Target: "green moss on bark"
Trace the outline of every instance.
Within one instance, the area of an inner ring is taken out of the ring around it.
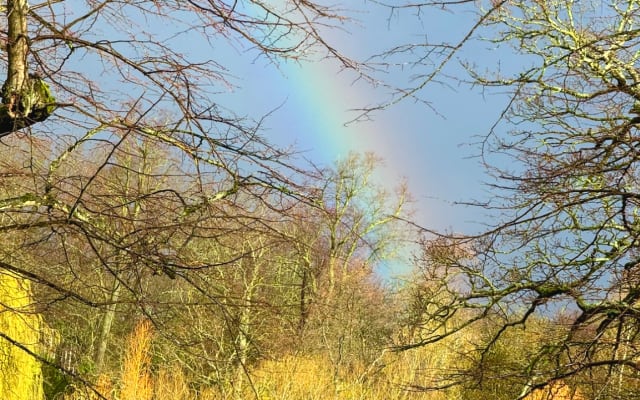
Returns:
[[[20,94],[12,93],[7,93],[7,87],[3,88],[3,102],[0,106],[0,137],[29,126],[37,122],[41,122],[47,119],[54,111],[56,107],[56,100],[52,95],[49,86],[40,78],[34,75],[30,75],[28,81],[24,86]]]

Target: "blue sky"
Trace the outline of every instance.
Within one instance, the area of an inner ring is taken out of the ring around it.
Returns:
[[[507,100],[500,96],[483,96],[467,87],[432,84],[421,94],[431,102],[437,113],[425,105],[406,100],[384,111],[375,113],[372,121],[344,125],[358,114],[349,109],[364,107],[388,98],[389,90],[360,81],[354,83],[355,75],[349,71],[342,71],[333,60],[299,65],[285,64],[274,65],[238,51],[240,63],[236,74],[239,87],[231,92],[236,108],[258,116],[280,106],[267,120],[264,135],[281,145],[293,144],[308,158],[320,164],[328,164],[352,151],[372,151],[384,158],[386,165],[380,175],[380,183],[390,187],[405,177],[416,202],[418,223],[431,228],[468,232],[478,230],[477,223],[484,218],[480,210],[451,205],[456,201],[486,198],[485,188],[481,183],[487,179],[477,157],[478,149],[467,144],[477,141],[476,135],[485,134]],[[431,40],[458,40],[473,22],[473,11],[461,9],[455,14],[447,12],[422,16],[421,20],[408,11],[394,14],[369,2],[354,3],[352,15],[358,21],[347,26],[348,32],[336,31],[327,33],[329,40],[345,53],[362,59],[395,45],[407,43],[420,43],[426,36]],[[495,54],[482,45],[466,49],[460,56],[483,64],[495,61]],[[408,68],[381,75],[390,85],[406,85],[413,74],[428,71]],[[446,73],[463,74],[458,62],[454,61]],[[404,62],[401,56],[395,61]]]
[[[230,81],[235,87],[220,86],[220,91],[212,97],[222,106],[240,115],[256,118],[271,112],[264,124],[263,135],[276,144],[284,147],[292,145],[306,158],[320,165],[328,165],[352,151],[359,152],[371,151],[383,158],[386,163],[379,175],[379,183],[391,188],[405,178],[415,201],[417,223],[429,228],[469,233],[482,229],[477,223],[486,219],[481,210],[452,205],[457,201],[487,198],[482,182],[488,179],[477,157],[478,147],[469,144],[488,131],[506,102],[505,96],[481,94],[450,80],[444,84],[432,84],[419,94],[433,105],[433,109],[409,99],[372,115],[372,120],[344,125],[359,114],[350,110],[371,105],[389,99],[389,89],[358,80],[353,72],[341,69],[334,59],[299,64],[283,62],[275,64],[238,43],[229,43],[226,38],[216,39],[214,49],[204,46],[210,54],[202,52],[202,43],[186,35],[176,43],[184,51],[205,59],[213,58],[227,67]],[[346,22],[342,28],[326,31],[327,41],[346,55],[362,60],[400,44],[444,41],[455,42],[465,35],[477,16],[476,2],[455,8],[455,13],[434,8],[424,10],[419,19],[412,10],[394,12],[368,1],[342,1],[332,3],[338,9],[346,9],[352,20]],[[498,54],[483,43],[476,43],[463,50],[443,73],[459,77],[464,73],[458,62],[463,59],[493,68]],[[416,74],[429,72],[427,68],[411,68],[409,64],[418,55],[395,57],[394,62],[407,64],[401,68],[377,75],[388,84],[406,87]]]
[[[212,46],[203,43],[201,36],[181,25],[160,33],[166,45],[174,46],[198,61],[213,59],[225,67],[233,87],[220,84],[211,95],[213,101],[233,112],[255,118],[273,111],[265,122],[263,135],[279,146],[295,146],[304,157],[320,165],[328,165],[351,152],[374,152],[385,160],[386,165],[380,174],[380,183],[391,188],[406,177],[418,211],[417,222],[426,227],[468,232],[479,228],[469,221],[483,221],[477,210],[451,206],[451,202],[485,198],[482,182],[486,177],[478,159],[471,158],[478,153],[478,149],[468,144],[487,131],[505,102],[500,96],[483,96],[450,80],[447,85],[431,84],[421,94],[435,109],[407,100],[372,115],[372,120],[344,125],[358,115],[349,109],[365,107],[389,99],[389,89],[383,86],[355,80],[357,75],[348,70],[342,70],[334,59],[299,64],[283,62],[276,64],[262,57],[241,43],[222,36],[210,38]],[[396,45],[446,40],[455,42],[465,35],[477,16],[476,3],[455,7],[455,13],[429,7],[418,19],[413,10],[393,12],[370,1],[360,0],[339,0],[330,4],[352,18],[337,29],[325,31],[327,41],[346,55],[363,61]],[[377,74],[387,85],[407,87],[414,75],[429,72],[428,67],[411,68],[410,62],[423,54],[396,57],[392,60],[403,67]],[[490,66],[495,60],[495,54],[480,46],[470,46],[460,56]],[[97,39],[105,35],[113,35],[113,27],[106,25],[89,29]],[[82,57],[71,61],[86,66],[98,61],[83,53]],[[460,75],[462,71],[455,59],[444,74]],[[139,24],[146,29],[155,26],[153,20],[141,19]],[[89,68],[83,74],[103,74],[103,68]],[[95,78],[107,86],[109,81],[100,76]]]

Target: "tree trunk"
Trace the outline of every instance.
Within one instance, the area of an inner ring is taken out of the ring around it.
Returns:
[[[27,16],[29,8],[26,0],[8,0],[6,9],[8,29],[7,42],[7,76],[2,88],[2,104],[0,108],[0,138],[15,131],[45,120],[52,114],[56,107],[56,100],[51,94],[49,86],[36,74],[30,74],[27,62],[27,56],[29,49],[29,43],[27,33]]]
[[[7,107],[7,112],[10,117],[15,119],[21,117],[18,109],[19,97],[25,84],[28,75],[27,60],[28,43],[27,40],[27,19],[28,5],[26,0],[7,0],[8,35],[7,52],[8,57],[7,76],[3,89],[3,102]]]
[[[94,360],[97,372],[100,373],[104,365],[105,356],[111,329],[116,311],[116,306],[121,288],[120,282],[116,279],[114,282],[114,286],[110,297],[110,301],[104,314],[102,319],[100,335],[97,342]]]

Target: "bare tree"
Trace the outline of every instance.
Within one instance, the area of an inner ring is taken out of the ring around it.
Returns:
[[[345,17],[335,10],[312,1],[263,2],[259,1],[89,1],[70,4],[57,0],[49,0],[30,5],[24,0],[5,3],[6,18],[0,23],[0,35],[7,51],[0,54],[6,76],[0,108],[0,134],[3,138],[0,208],[2,212],[0,231],[5,244],[0,256],[2,271],[32,282],[35,292],[34,307],[58,327],[86,318],[97,333],[78,340],[91,357],[81,369],[82,360],[59,366],[64,372],[79,378],[82,369],[97,373],[109,360],[107,348],[117,315],[135,316],[143,313],[162,326],[157,288],[171,287],[166,281],[176,280],[225,310],[214,286],[200,285],[208,282],[207,272],[237,261],[246,255],[238,236],[245,230],[266,225],[259,214],[252,214],[246,198],[276,213],[282,211],[283,197],[301,200],[295,178],[302,172],[288,163],[286,153],[270,145],[260,134],[263,116],[239,117],[219,103],[220,93],[232,86],[230,67],[218,49],[220,44],[236,46],[270,63],[327,58],[337,59],[344,67],[357,70],[360,66],[340,53],[322,35],[325,30],[342,23]],[[199,246],[206,241],[220,244],[226,251],[198,253]],[[198,44],[198,55],[182,47],[187,43]],[[100,317],[92,318],[90,310],[102,310]]]
[[[434,324],[408,347],[432,343],[457,331],[471,328],[490,319],[496,328],[488,338],[477,345],[477,368],[456,376],[463,381],[482,384],[507,375],[517,380],[519,388],[513,397],[524,397],[532,390],[561,380],[591,398],[638,398],[638,361],[638,221],[638,113],[640,78],[637,68],[640,45],[638,4],[634,1],[506,1],[479,3],[453,2],[413,3],[401,6],[425,13],[437,13],[437,8],[476,7],[477,17],[466,31],[450,43],[428,43],[398,47],[388,57],[406,56],[422,50],[414,66],[422,70],[420,84],[397,92],[399,97],[422,96],[422,89],[447,77],[441,74],[452,61],[461,62],[470,75],[458,77],[458,81],[510,94],[506,108],[498,113],[492,130],[481,140],[482,160],[496,183],[490,184],[493,200],[475,205],[491,211],[495,222],[484,234],[474,236],[446,235],[422,264],[441,285],[431,293],[425,311]],[[546,341],[541,341],[524,364],[503,364],[499,370],[488,368],[489,356],[503,337],[542,316],[547,316],[557,322]],[[482,60],[464,60],[464,48],[488,41],[497,55],[510,57],[512,69],[484,71]]]

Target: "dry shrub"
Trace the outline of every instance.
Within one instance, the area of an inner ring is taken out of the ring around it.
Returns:
[[[101,374],[93,387],[88,387],[84,386],[76,387],[73,384],[68,393],[67,393],[62,396],[62,400],[115,400],[113,384],[111,380],[108,376]]]
[[[342,364],[338,369],[329,356],[324,354],[306,355],[287,355],[274,360],[265,360],[253,369],[251,375],[253,387],[246,384],[240,393],[236,393],[237,398],[250,399],[258,398],[262,400],[273,399],[283,400],[296,399],[314,400],[335,399],[402,400],[418,399],[431,400],[446,400],[456,398],[463,398],[462,388],[454,387],[437,391],[424,391],[426,387],[446,386],[452,382],[446,376],[455,372],[453,365],[463,368],[465,363],[459,355],[469,353],[472,340],[463,332],[450,336],[436,345],[403,352],[382,351],[377,359],[369,364]]]
[[[451,398],[444,393],[428,392],[411,390],[406,383],[420,380],[425,365],[422,361],[432,358],[427,350],[399,353],[385,352],[380,358],[370,365],[354,365],[344,369],[338,375],[334,374],[334,366],[329,358],[321,355],[311,356],[287,356],[277,360],[263,361],[252,373],[254,388],[245,387],[240,398],[255,398],[255,392],[261,400],[274,399],[282,400],[295,399],[317,400],[332,399],[400,400],[410,399],[441,400]]]
[[[127,342],[127,349],[125,355],[121,379],[121,388],[118,400],[214,400],[222,399],[212,390],[191,391],[189,387],[188,381],[181,367],[177,365],[166,367],[161,367],[154,376],[151,372],[151,361],[150,352],[153,336],[151,324],[147,319],[137,325]]]
[[[253,381],[255,388],[261,399],[283,399],[304,398],[308,400],[334,398],[334,387],[331,374],[331,366],[322,360],[309,357],[295,356],[286,356],[278,360],[266,360],[254,372]],[[250,395],[252,388],[246,388],[246,395]]]
[[[152,330],[150,322],[146,319],[137,324],[127,343],[121,380],[120,400],[152,400],[153,396],[153,383],[150,371],[150,349],[152,337]]]
[[[536,389],[526,396],[523,400],[587,400],[587,398],[580,393],[579,389],[572,389],[562,381],[555,381],[544,387]]]
[[[189,400],[194,397],[190,394],[186,379],[182,370],[179,366],[175,366],[169,369],[165,368],[161,368],[158,372],[154,381],[154,387],[155,399]]]
[[[102,396],[108,400],[113,400],[113,384],[111,380],[107,375],[101,374],[98,378],[96,385],[96,391],[102,395]]]
[[[199,400],[223,400],[224,398],[215,389],[211,388],[205,388],[201,390],[196,394],[188,399],[192,400],[190,399]],[[157,400],[161,400],[159,397]]]

